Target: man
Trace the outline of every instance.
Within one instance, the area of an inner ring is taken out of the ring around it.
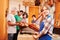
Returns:
[[[53,25],[52,27],[53,24],[51,23],[52,19],[50,15],[49,16],[49,11],[47,7],[43,7],[42,18],[40,24],[40,33],[37,33],[37,35],[33,35],[34,38],[39,38],[39,40],[52,40],[52,31],[49,30],[52,30]]]
[[[23,13],[23,11],[21,10],[17,12],[18,14],[14,16],[16,20],[16,22],[19,22],[17,23],[21,22],[22,18],[20,17]],[[20,31],[20,27],[18,26],[16,26],[17,33],[15,34],[14,39],[15,40],[17,40],[18,32]]]
[[[19,23],[16,23],[16,21],[14,17],[16,11],[14,10],[16,9],[12,9],[11,11],[12,12],[8,14],[7,17],[7,21],[8,27],[7,25],[8,30],[7,28],[8,36],[8,40],[13,40],[13,37],[16,32],[16,25],[19,25]]]
[[[37,20],[36,15],[32,15],[32,23],[34,23],[38,25],[40,24],[39,18],[37,21],[36,18]]]
[[[35,15],[32,15],[32,23],[35,23],[36,17]]]

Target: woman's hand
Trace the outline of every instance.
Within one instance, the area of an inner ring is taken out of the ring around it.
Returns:
[[[37,35],[40,33],[38,32],[33,33],[36,35]]]
[[[37,34],[32,36],[36,39],[38,39],[40,36],[41,35],[37,32],[34,33]]]
[[[39,34],[37,35],[33,35],[33,38],[37,39],[41,36]]]
[[[36,39],[38,38],[37,35],[33,35],[33,38]]]

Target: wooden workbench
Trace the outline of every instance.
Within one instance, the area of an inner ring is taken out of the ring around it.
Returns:
[[[32,35],[28,34],[20,34],[19,32],[17,39],[18,40],[36,40],[38,39],[34,39]]]

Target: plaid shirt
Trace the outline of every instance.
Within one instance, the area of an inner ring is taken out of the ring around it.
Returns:
[[[53,24],[54,24],[54,22],[51,16],[50,15],[46,16],[46,18],[43,21],[44,22],[44,27],[43,30],[40,33],[42,33],[44,31],[44,34],[49,33],[52,34],[52,31],[53,31]],[[45,30],[45,31],[44,30]]]

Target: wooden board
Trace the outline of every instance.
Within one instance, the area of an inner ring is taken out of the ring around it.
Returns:
[[[5,21],[6,17],[5,19],[6,10],[8,6],[8,2],[10,1],[7,0],[0,0],[0,40],[7,40],[7,31],[6,20]]]
[[[18,34],[18,36],[17,40],[35,40],[32,35],[26,34]]]
[[[38,17],[39,11],[39,7],[37,6],[31,6],[30,5],[29,10],[28,22],[31,23],[32,17],[32,15],[36,15],[36,17]]]
[[[55,16],[55,20],[54,27],[56,28],[60,28],[60,2],[58,2],[57,4],[56,2],[56,7]]]

